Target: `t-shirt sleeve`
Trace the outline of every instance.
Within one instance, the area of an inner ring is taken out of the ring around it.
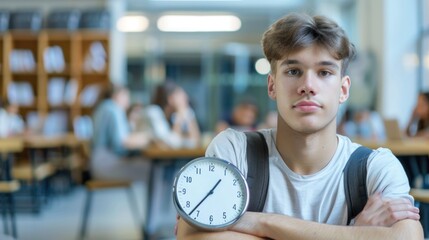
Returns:
[[[367,187],[368,195],[370,196],[378,192],[382,193],[383,197],[388,198],[407,198],[412,202],[414,201],[411,195],[409,195],[410,187],[407,176],[401,163],[393,154],[389,149],[384,148],[380,148],[376,150],[368,160],[368,166]]]
[[[226,129],[218,134],[211,142],[207,147],[205,157],[214,157],[218,158],[223,159],[235,165],[242,173],[245,177],[247,174],[246,147],[247,147],[246,137],[244,133],[231,129]]]

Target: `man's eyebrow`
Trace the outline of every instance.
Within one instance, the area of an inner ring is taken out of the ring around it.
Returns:
[[[334,62],[330,61],[321,61],[317,63],[317,65],[324,66],[329,66],[335,68],[337,70],[341,69],[340,68],[339,65]],[[284,66],[296,64],[301,64],[301,62],[297,60],[293,59],[286,59],[280,63],[280,66]]]
[[[337,70],[341,69],[340,68],[339,65],[331,61],[322,61],[320,62],[316,65],[329,66],[335,68]]]
[[[280,66],[283,66],[295,64],[299,64],[301,63],[297,60],[291,59],[286,59],[280,63]]]

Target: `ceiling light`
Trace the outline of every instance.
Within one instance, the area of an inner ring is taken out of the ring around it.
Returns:
[[[263,58],[261,58],[257,60],[255,64],[255,69],[259,74],[264,75],[268,74],[270,71],[270,64],[267,59]]]
[[[241,22],[239,18],[235,16],[231,15],[164,15],[158,19],[157,26],[160,31],[169,32],[230,32],[239,30],[241,27]]]
[[[142,32],[144,31],[148,28],[149,24],[149,20],[144,16],[140,15],[128,15],[120,18],[117,22],[117,29],[122,32]]]

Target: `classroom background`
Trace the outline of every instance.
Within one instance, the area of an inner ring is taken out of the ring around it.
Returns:
[[[404,146],[403,137],[418,134],[413,117],[421,101],[426,129],[429,122],[429,100],[420,97],[420,93],[429,92],[429,0],[266,0],[182,1],[178,0],[16,0],[0,2],[0,153],[0,208],[3,212],[0,228],[0,239],[44,240],[49,239],[174,239],[175,210],[171,200],[171,186],[175,172],[189,160],[204,155],[204,148],[218,132],[230,127],[245,131],[276,126],[276,105],[267,95],[266,81],[270,66],[264,58],[260,43],[263,32],[277,19],[290,12],[304,12],[329,16],[341,25],[357,48],[357,56],[350,64],[349,73],[352,83],[350,99],[341,108],[338,117],[338,132],[373,147],[388,146],[399,157],[413,157],[413,163],[406,167],[412,187],[425,188],[429,185],[427,175],[428,139]],[[100,130],[94,116],[103,99],[115,100],[118,85],[125,90],[123,98],[130,141],[132,150],[125,156],[145,163],[142,182],[96,179],[91,172],[91,161],[94,151],[93,138]],[[422,224],[429,224],[426,212]]]

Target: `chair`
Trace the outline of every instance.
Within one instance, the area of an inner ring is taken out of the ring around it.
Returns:
[[[28,194],[29,194],[31,203],[30,204],[30,210],[37,213],[41,210],[42,204],[48,200],[50,192],[50,183],[51,177],[55,174],[56,170],[55,166],[51,162],[47,160],[47,156],[45,156],[45,149],[43,157],[38,156],[36,153],[36,149],[30,149],[28,155],[24,162],[19,163],[15,163],[11,170],[12,175],[14,179],[19,180],[22,184],[24,189],[29,190]]]
[[[14,157],[13,153],[20,152],[23,148],[23,143],[21,139],[15,138],[5,138],[0,140],[0,208],[3,221],[4,229],[5,234],[8,235],[9,233],[8,215],[10,215],[10,225],[12,236],[17,239],[17,231],[15,215],[15,210],[14,193],[20,189],[20,185],[18,181],[12,178],[11,171],[11,167],[13,164]]]
[[[122,188],[127,191],[127,195],[129,202],[130,209],[137,224],[140,225],[138,215],[136,210],[138,209],[137,205],[137,201],[132,190],[132,181],[112,180],[108,180],[90,179],[85,182],[86,196],[85,203],[83,211],[81,224],[80,231],[79,235],[80,239],[84,239],[87,232],[88,224],[88,220],[91,209],[92,203],[93,193],[97,191],[113,189]],[[90,140],[93,131],[87,131],[91,134],[84,134],[78,133],[77,129],[92,129],[92,121],[88,117],[82,118],[82,117],[75,120],[75,132],[76,136],[81,140],[82,157],[86,159],[85,163],[86,162],[88,165],[91,154]],[[91,126],[77,126],[80,124],[90,124]],[[86,169],[89,169],[89,166],[85,166]]]
[[[90,211],[92,204],[93,193],[96,191],[101,190],[120,188],[124,188],[127,192],[128,199],[129,201],[130,209],[134,217],[137,224],[139,224],[137,210],[136,212],[137,206],[137,202],[131,187],[131,181],[107,180],[90,180],[85,183],[86,193],[86,197],[84,209],[82,217],[82,222],[80,230],[80,239],[84,239],[87,231],[88,220]]]
[[[10,225],[12,236],[17,239],[17,231],[15,215],[15,206],[13,194],[17,191],[19,190],[20,186],[19,182],[16,180],[12,180],[10,181],[0,181],[0,207],[2,214],[3,221],[4,231],[6,235],[10,234],[8,221],[7,218],[9,214],[10,216]]]

